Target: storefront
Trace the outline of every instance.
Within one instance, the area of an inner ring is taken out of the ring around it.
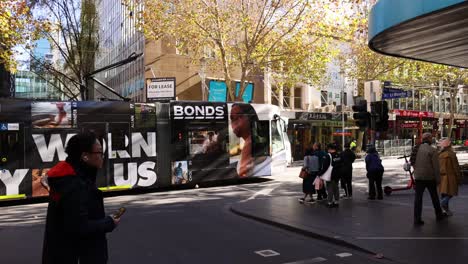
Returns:
[[[455,139],[460,140],[466,140],[467,136],[467,126],[468,120],[454,120],[455,134]]]
[[[452,127],[452,131],[451,138],[454,140],[463,140],[467,139],[468,126],[467,122],[468,120],[462,119],[455,119]],[[443,121],[443,126],[439,129],[438,133],[438,137],[446,137],[448,134],[449,129],[450,119],[444,118]],[[443,132],[440,131],[443,129]]]
[[[433,112],[420,111],[402,110],[394,109],[393,112],[394,116],[394,120],[389,122],[389,130],[387,131],[387,135],[388,139],[411,139],[417,142],[422,136],[422,134],[427,132],[434,133],[436,132],[436,128],[437,120]]]
[[[295,117],[289,118],[288,133],[292,148],[292,155],[294,160],[299,160],[303,159],[305,151],[308,148],[315,142],[319,142],[323,145],[332,142],[336,142],[341,146],[342,138],[342,133],[344,133],[346,142],[348,142],[355,137],[355,130],[343,130],[342,117],[340,113],[322,113],[300,112],[295,112]],[[345,114],[345,127],[355,126],[353,121],[347,121],[347,117]]]

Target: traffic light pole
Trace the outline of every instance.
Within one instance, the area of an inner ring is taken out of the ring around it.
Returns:
[[[341,107],[342,125],[342,151],[344,151],[345,147],[345,133],[344,129],[345,127],[344,112],[344,93],[344,83],[342,86],[341,99]]]
[[[371,145],[375,146],[376,138],[376,114],[377,113],[373,112],[371,114],[370,135],[371,133]]]

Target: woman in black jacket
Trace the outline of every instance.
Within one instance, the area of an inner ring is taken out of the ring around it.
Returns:
[[[105,215],[102,192],[97,189],[96,182],[97,170],[103,167],[103,152],[102,147],[94,134],[89,132],[75,135],[69,141],[66,148],[67,160],[60,162],[47,172],[47,180],[50,190],[42,258],[42,263],[78,263],[82,264],[89,263],[107,263],[108,255],[106,233],[112,231],[120,221],[120,219]]]
[[[330,166],[332,166],[331,171],[330,180],[324,180],[327,189],[328,197],[328,201],[327,206],[331,208],[339,206],[338,201],[339,203],[339,191],[338,184],[340,177],[341,172],[343,163],[340,155],[336,152],[337,148],[335,144],[328,144],[328,153],[325,157],[321,170],[318,175],[323,179],[328,170]]]

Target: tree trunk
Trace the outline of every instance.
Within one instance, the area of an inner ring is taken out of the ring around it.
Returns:
[[[364,135],[364,131],[359,131],[358,134],[357,140],[356,153],[358,153],[362,151],[362,147]]]
[[[448,139],[451,139],[452,135],[452,129],[454,122],[454,117],[456,105],[456,98],[457,90],[459,83],[459,81],[455,81],[455,86],[450,88],[450,118],[447,136]]]

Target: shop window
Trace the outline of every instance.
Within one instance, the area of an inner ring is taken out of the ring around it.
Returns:
[[[301,95],[302,89],[301,87],[296,87],[294,90],[294,108],[298,109],[302,108],[302,99]]]
[[[326,91],[321,91],[321,105],[322,107],[328,104],[328,92]]]

